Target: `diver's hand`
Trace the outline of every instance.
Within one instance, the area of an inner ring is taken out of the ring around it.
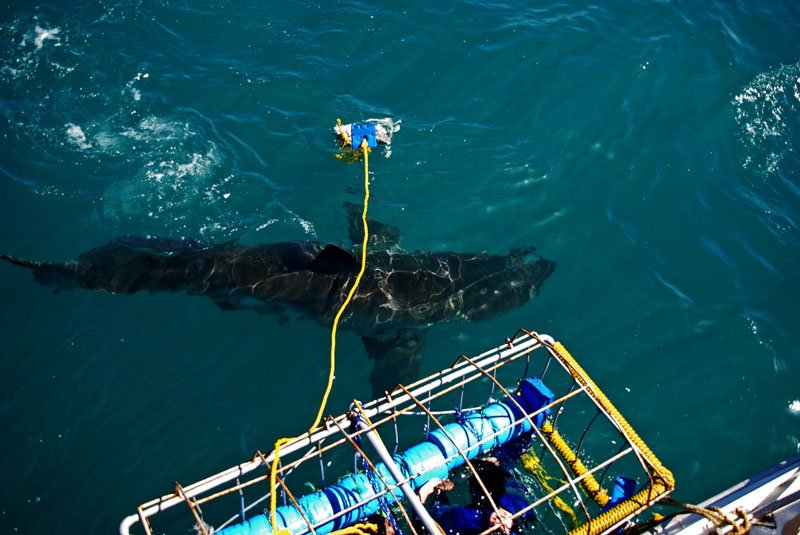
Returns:
[[[497,512],[492,512],[489,519],[490,525],[493,526],[501,525],[504,532],[509,533],[513,526],[512,514],[508,511],[500,507]]]
[[[435,488],[442,480],[438,478],[433,478],[427,482],[419,489],[419,494],[420,500],[423,504],[433,492]]]
[[[419,493],[420,499],[422,503],[433,493],[438,494],[442,492],[448,492],[454,488],[454,483],[449,479],[432,478],[420,488]]]

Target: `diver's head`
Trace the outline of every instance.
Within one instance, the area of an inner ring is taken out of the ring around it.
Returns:
[[[502,469],[496,459],[491,458],[487,460],[473,460],[472,462],[475,472],[483,483],[492,499],[496,503],[505,493],[505,485],[508,475],[506,471]],[[474,505],[488,507],[489,503],[483,490],[473,474],[472,473],[469,479],[470,493]]]

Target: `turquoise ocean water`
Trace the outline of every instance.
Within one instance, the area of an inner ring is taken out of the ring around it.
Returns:
[[[372,218],[400,227],[405,249],[503,252],[530,244],[559,264],[536,301],[484,322],[439,324],[429,331],[424,354],[424,373],[499,344],[519,327],[535,328],[565,342],[677,477],[679,499],[695,502],[797,451],[800,438],[800,76],[800,8],[796,2],[429,2],[79,1],[5,4],[0,9],[0,250],[20,257],[63,261],[122,234],[261,243],[297,238],[347,244],[344,201],[361,202],[361,168],[335,160],[332,124],[380,116],[402,121],[389,158],[378,150],[372,159]],[[19,268],[1,264],[0,286],[0,533],[112,533],[137,504],[248,458],[257,448],[267,452],[276,438],[302,432],[312,419],[327,375],[328,328],[306,319],[221,311],[208,299],[171,294],[120,296],[84,291],[51,292]],[[339,338],[339,368],[330,413],[342,412],[353,397],[367,398],[369,365],[359,338],[345,331]]]

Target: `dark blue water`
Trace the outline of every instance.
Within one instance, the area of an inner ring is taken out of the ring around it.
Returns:
[[[330,130],[338,116],[348,121],[384,116],[402,121],[389,158],[372,157],[372,218],[400,227],[405,249],[493,252],[532,245],[559,265],[534,302],[484,322],[441,324],[430,329],[424,355],[425,373],[498,344],[520,326],[547,332],[564,342],[676,475],[679,499],[695,502],[798,450],[800,439],[800,154],[800,8],[793,2],[432,2],[174,2],[168,1],[80,2],[4,5],[0,11],[0,250],[25,258],[63,261],[119,235],[133,234],[258,243],[300,238],[348,244],[344,201],[360,203],[361,167],[337,161]],[[327,373],[328,328],[313,321],[219,310],[210,300],[175,294],[113,295],[83,291],[53,293],[17,267],[0,264],[0,533],[110,533],[137,504],[250,457],[256,448],[267,452],[276,438],[302,432],[314,416]],[[368,398],[369,363],[357,336],[344,331],[339,338],[339,371],[329,413],[341,412],[353,397]]]

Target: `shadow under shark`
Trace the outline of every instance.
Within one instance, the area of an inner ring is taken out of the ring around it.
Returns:
[[[188,239],[121,237],[64,263],[32,262],[0,254],[0,258],[31,270],[38,283],[69,289],[77,287],[119,294],[171,291],[210,297],[222,310],[252,309],[261,312],[282,314],[288,309],[297,309],[329,326],[355,280],[361,264],[353,254],[337,246],[313,241],[286,242],[248,246],[236,243],[208,245]],[[339,325],[360,335],[369,357],[376,362],[369,378],[376,397],[400,383],[408,384],[417,378],[426,328],[440,322],[480,320],[523,305],[535,297],[545,279],[553,272],[556,264],[537,255],[534,248],[514,249],[507,255],[417,251],[409,254],[398,247],[399,234],[395,228],[369,219],[371,235],[368,246],[367,267],[357,291],[341,319]],[[360,207],[348,204],[350,240],[361,242]]]

